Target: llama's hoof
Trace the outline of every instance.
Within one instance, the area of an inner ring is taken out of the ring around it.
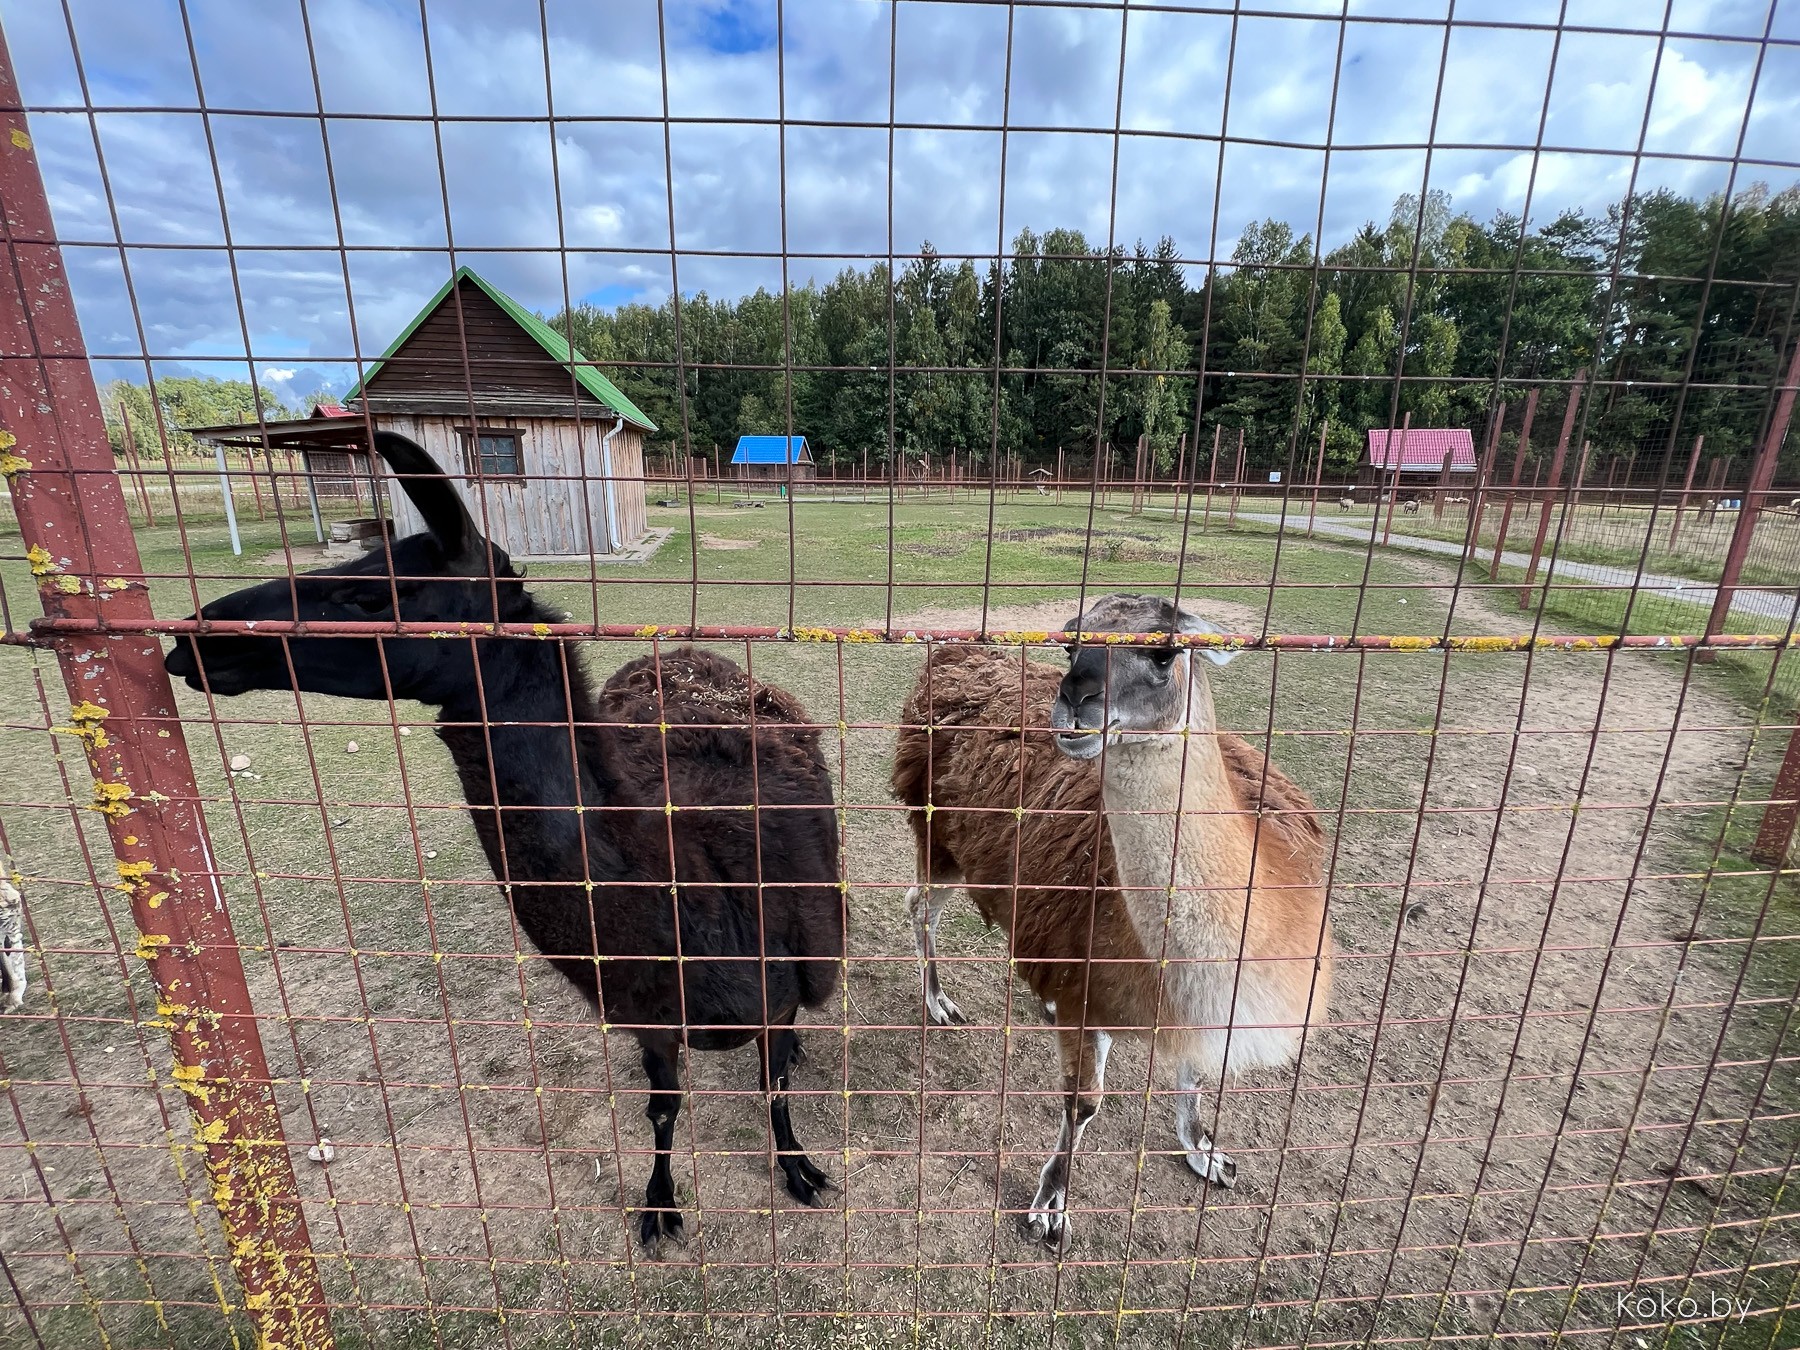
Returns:
[[[1067,1251],[1069,1239],[1069,1225],[1066,1213],[1061,1208],[1032,1210],[1028,1215],[1024,1227],[1025,1234],[1032,1242],[1049,1247],[1059,1255]]]
[[[659,1259],[665,1255],[666,1242],[672,1242],[678,1246],[685,1246],[687,1240],[682,1214],[676,1209],[645,1210],[640,1216],[639,1231],[640,1239],[648,1254],[654,1259]]]
[[[1233,1186],[1237,1173],[1235,1161],[1216,1149],[1187,1151],[1186,1160],[1191,1170],[1211,1184],[1226,1188]]]
[[[831,1177],[802,1155],[782,1155],[779,1160],[784,1171],[788,1192],[800,1203],[813,1208],[825,1208],[822,1192],[837,1189]]]
[[[930,1020],[933,1024],[942,1026],[957,1025],[966,1025],[969,1019],[951,999],[940,991],[935,997],[927,996],[924,1004]]]

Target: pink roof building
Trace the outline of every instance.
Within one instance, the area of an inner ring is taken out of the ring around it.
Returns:
[[[1400,460],[1398,468],[1401,474],[1440,473],[1446,451],[1452,455],[1451,469],[1452,473],[1472,473],[1478,466],[1471,431],[1460,428],[1410,428],[1404,434],[1398,429],[1372,429],[1368,431],[1365,467],[1386,472],[1395,470],[1397,456]]]

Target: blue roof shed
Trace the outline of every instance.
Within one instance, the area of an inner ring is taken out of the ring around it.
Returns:
[[[739,438],[731,460],[733,465],[760,465],[811,464],[813,461],[804,436],[788,437],[776,435],[744,435]]]

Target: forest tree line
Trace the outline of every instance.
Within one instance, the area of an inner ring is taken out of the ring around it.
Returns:
[[[885,264],[843,271],[826,285],[791,288],[786,299],[762,290],[733,302],[696,294],[679,307],[685,390],[677,388],[674,306],[579,307],[551,319],[594,361],[619,362],[616,381],[659,425],[662,446],[679,446],[685,432],[697,454],[749,432],[783,432],[790,421],[823,462],[884,461],[891,414],[895,449],[910,458],[959,448],[979,466],[992,446],[1044,465],[1060,450],[1085,458],[1099,438],[1122,448],[1145,436],[1162,471],[1173,466],[1180,435],[1192,431],[1198,385],[1202,442],[1219,426],[1278,468],[1296,436],[1309,448],[1328,421],[1328,470],[1352,470],[1371,426],[1482,426],[1494,397],[1509,400],[1514,430],[1526,390],[1594,366],[1602,380],[1584,426],[1599,459],[1664,449],[1677,413],[1678,391],[1692,351],[1692,383],[1736,385],[1728,390],[1690,389],[1679,413],[1682,445],[1705,433],[1710,454],[1744,455],[1758,439],[1800,288],[1800,187],[1775,194],[1756,186],[1734,199],[1722,240],[1716,238],[1723,201],[1656,192],[1595,217],[1571,210],[1522,237],[1519,218],[1501,213],[1485,224],[1455,211],[1445,193],[1399,199],[1385,227],[1370,223],[1315,263],[1313,239],[1272,218],[1246,228],[1226,263],[1193,285],[1173,239],[1108,254],[1074,230],[1022,231],[1004,262],[984,269],[926,254],[901,268],[890,297]],[[1545,384],[1533,444],[1553,440],[1567,394]],[[856,369],[783,372],[790,359],[793,365]]]
[[[159,377],[155,386],[156,401],[153,405],[149,387],[124,380],[108,381],[99,391],[109,438],[116,454],[125,454],[127,426],[135,449],[141,453],[159,453],[164,434],[175,452],[211,454],[211,449],[185,433],[185,428],[255,422],[259,416],[264,422],[306,417],[317,403],[335,401],[336,396],[323,388],[303,397],[297,406],[290,406],[268,387],[254,387],[247,381],[198,376]]]
[[[1572,210],[1527,233],[1509,213],[1481,224],[1440,193],[1399,198],[1385,226],[1371,223],[1315,261],[1313,239],[1272,218],[1246,228],[1228,260],[1207,272],[1182,265],[1175,240],[1106,251],[1074,230],[1022,231],[998,264],[945,260],[927,246],[890,281],[884,263],[845,269],[828,282],[722,300],[701,292],[674,304],[581,305],[549,317],[659,425],[652,451],[729,449],[741,433],[803,433],[822,465],[887,465],[889,443],[907,461],[958,451],[979,472],[995,447],[1032,465],[1084,464],[1097,440],[1127,448],[1144,436],[1161,471],[1171,470],[1200,398],[1200,439],[1243,431],[1253,467],[1282,467],[1296,443],[1304,465],[1328,423],[1327,472],[1353,470],[1370,426],[1484,427],[1494,398],[1510,401],[1509,445],[1528,389],[1542,387],[1533,447],[1552,443],[1570,379],[1587,367],[1600,379],[1583,424],[1597,459],[1661,456],[1674,429],[1681,454],[1703,433],[1709,454],[1744,456],[1759,441],[1800,296],[1800,186],[1774,194],[1758,184],[1735,197],[1720,236],[1723,200],[1654,192],[1595,216]],[[231,420],[213,406],[173,424]],[[248,385],[237,382],[244,417],[254,416]],[[265,389],[265,416],[285,412]]]

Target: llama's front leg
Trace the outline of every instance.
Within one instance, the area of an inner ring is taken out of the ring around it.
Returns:
[[[1105,1066],[1111,1043],[1110,1034],[1096,1030],[1059,1030],[1058,1037],[1063,1065],[1066,1098],[1065,1109],[1057,1148],[1041,1169],[1039,1185],[1026,1221],[1026,1233],[1031,1239],[1064,1249],[1068,1242],[1067,1195],[1072,1157],[1088,1123],[1101,1107]]]
[[[946,996],[941,988],[935,964],[935,928],[955,881],[946,885],[942,879],[932,878],[910,888],[906,894],[913,921],[916,947],[921,968],[924,1009],[931,1022],[938,1025],[964,1024],[968,1020],[955,1003]]]
[[[645,1112],[655,1131],[655,1157],[639,1225],[639,1237],[652,1256],[661,1256],[664,1239],[685,1243],[685,1229],[673,1186],[670,1155],[676,1123],[682,1100],[678,1069],[679,1044],[671,1035],[642,1040],[642,1065],[653,1089]]]
[[[784,1026],[758,1038],[762,1058],[762,1080],[764,1092],[768,1095],[771,1130],[778,1163],[784,1172],[788,1192],[802,1203],[812,1207],[823,1207],[820,1191],[836,1188],[830,1177],[807,1158],[793,1130],[786,1093],[791,1069],[798,1058],[799,1039],[791,1026]]]
[[[1215,1147],[1206,1127],[1212,1116],[1213,1091],[1218,1085],[1213,1075],[1202,1075],[1186,1065],[1179,1071],[1175,1115],[1176,1132],[1186,1152],[1187,1165],[1198,1175],[1211,1184],[1226,1187],[1233,1185],[1237,1171],[1235,1161]]]

